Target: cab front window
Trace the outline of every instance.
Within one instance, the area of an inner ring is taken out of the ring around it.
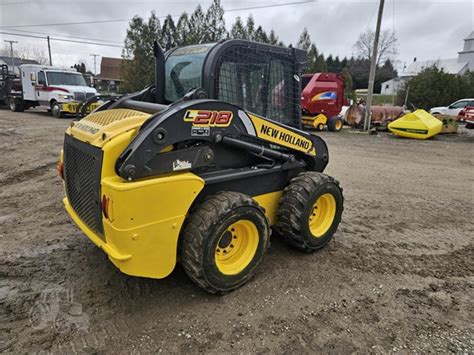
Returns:
[[[179,48],[172,52],[166,61],[165,67],[166,83],[165,97],[167,101],[173,102],[184,96],[190,89],[196,88],[202,86],[202,69],[205,58],[209,50],[214,44],[203,44]]]
[[[77,73],[59,72],[47,72],[46,74],[48,81],[48,85],[61,85],[82,86],[87,86],[87,85],[82,74]]]

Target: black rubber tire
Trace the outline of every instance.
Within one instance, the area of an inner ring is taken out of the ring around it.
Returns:
[[[325,125],[321,123],[317,125],[316,128],[317,131],[324,131],[325,126],[323,126]]]
[[[474,129],[474,124],[470,123],[466,123],[465,128],[470,129]]]
[[[12,112],[23,112],[24,110],[24,105],[22,104],[17,103],[15,99],[10,99],[9,106]]]
[[[342,217],[343,207],[343,190],[340,186],[338,181],[327,175],[316,172],[305,172],[292,179],[290,183],[284,190],[277,213],[277,222],[275,226],[275,231],[288,243],[292,246],[302,251],[311,252],[324,247],[332,238],[337,229]],[[309,227],[308,221],[315,202],[319,197],[326,193],[332,194],[336,202],[336,209],[335,216],[331,225],[325,234],[317,238],[313,237]]]
[[[51,104],[51,115],[56,118],[61,118],[63,117],[63,113],[61,111],[60,106],[57,102],[53,101]]]
[[[329,132],[330,131],[334,132],[338,132],[342,129],[343,125],[343,121],[340,117],[334,116],[329,118],[327,124]],[[340,126],[338,129],[337,125],[339,121],[340,122]]]
[[[262,260],[270,244],[270,230],[268,221],[263,210],[256,201],[247,195],[235,192],[221,192],[207,198],[195,208],[187,219],[179,240],[179,249],[182,265],[189,278],[199,286],[211,293],[226,293],[243,285],[251,279]],[[216,265],[215,258],[215,250],[220,239],[227,227],[239,220],[250,220],[257,227],[259,238],[257,249],[251,262],[239,273],[235,275],[227,275],[220,272]]]

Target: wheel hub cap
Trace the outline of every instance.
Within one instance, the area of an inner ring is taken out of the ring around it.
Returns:
[[[327,193],[320,196],[315,202],[309,216],[309,228],[313,237],[318,238],[322,237],[330,228],[332,226],[336,213],[336,201],[333,195],[329,193]]]
[[[255,224],[248,220],[239,220],[228,227],[224,233],[221,236],[217,244],[215,251],[215,260],[216,266],[220,272],[226,275],[236,275],[245,269],[252,261],[257,251],[259,242],[259,232]]]

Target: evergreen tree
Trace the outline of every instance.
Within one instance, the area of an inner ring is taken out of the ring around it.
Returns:
[[[277,37],[273,29],[270,32],[268,39],[268,43],[272,45],[277,45],[279,41],[278,36]]]
[[[297,48],[305,50],[309,50],[311,45],[311,41],[310,36],[308,32],[306,26],[300,36],[298,41],[296,47]]]
[[[314,43],[312,43],[308,52],[308,60],[305,72],[308,73],[315,73],[319,70],[317,70],[318,52],[316,47]]]
[[[150,17],[146,23],[143,18],[136,16],[130,21],[126,36],[122,53],[124,60],[121,66],[123,82],[120,89],[125,92],[131,92],[140,90],[154,82],[154,68],[153,41],[161,39],[161,28],[159,20],[156,16],[155,12],[152,12]]]
[[[258,26],[257,30],[255,31],[254,40],[254,41],[264,43],[269,43],[268,37],[266,33],[261,26]]]
[[[346,68],[348,65],[348,59],[345,57],[344,57],[340,64],[341,64],[341,68]]]
[[[74,64],[74,66],[72,68],[76,69],[79,72],[83,74],[87,73],[86,72],[86,67],[84,63],[82,62],[78,64]]]
[[[353,99],[354,96],[352,77],[348,68],[346,67],[345,66],[342,70],[341,74],[344,78],[345,84],[345,96]]]
[[[327,71],[329,72],[333,72],[334,70],[334,60],[332,56],[333,55],[329,55],[326,60],[327,66]]]
[[[392,63],[390,59],[386,59],[382,67],[376,69],[376,74],[374,86],[374,92],[381,92],[381,89],[382,83],[386,81],[394,78],[397,77],[397,72],[394,68]]]
[[[342,71],[343,67],[341,67],[341,63],[339,58],[337,55],[334,59],[333,65],[333,69],[332,71],[336,73],[340,73]]]
[[[162,34],[161,39],[161,44],[163,48],[165,51],[170,49],[176,46],[177,44],[177,38],[176,27],[172,18],[169,14],[164,21],[161,33]]]
[[[240,17],[237,17],[236,20],[231,29],[230,36],[231,38],[236,39],[247,39],[247,34],[246,30]]]
[[[190,36],[189,40],[190,44],[196,44],[203,43],[203,39],[205,35],[206,28],[205,21],[205,16],[200,5],[198,5],[195,10],[191,16],[190,21]]]
[[[183,46],[187,45],[192,44],[191,39],[191,28],[188,16],[186,12],[183,12],[178,21],[176,27],[176,44],[179,46]]]
[[[368,82],[370,67],[370,62],[368,59],[358,58],[356,59],[352,57],[348,64],[348,67],[353,80],[353,89],[366,89],[368,86]]]
[[[249,15],[247,19],[246,28],[245,27],[246,34],[246,38],[249,40],[254,40],[255,36],[255,22],[252,15]]]
[[[323,54],[320,54],[317,58],[316,62],[315,71],[315,72],[319,72],[323,73],[328,72],[328,67],[325,59]]]
[[[224,14],[224,10],[221,5],[220,0],[214,0],[212,4],[209,8],[206,14],[205,19],[205,25],[204,42],[216,42],[222,39],[227,37],[227,31],[225,27]]]

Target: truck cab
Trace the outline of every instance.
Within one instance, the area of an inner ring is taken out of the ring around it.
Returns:
[[[97,95],[96,89],[89,87],[86,82],[82,74],[73,69],[64,69],[55,67],[38,65],[28,65],[20,65],[21,88],[21,92],[12,92],[10,99],[10,107],[12,111],[21,111],[33,107],[42,107],[49,110],[56,117],[60,117],[64,114],[71,113],[76,113],[77,104],[82,101]]]

